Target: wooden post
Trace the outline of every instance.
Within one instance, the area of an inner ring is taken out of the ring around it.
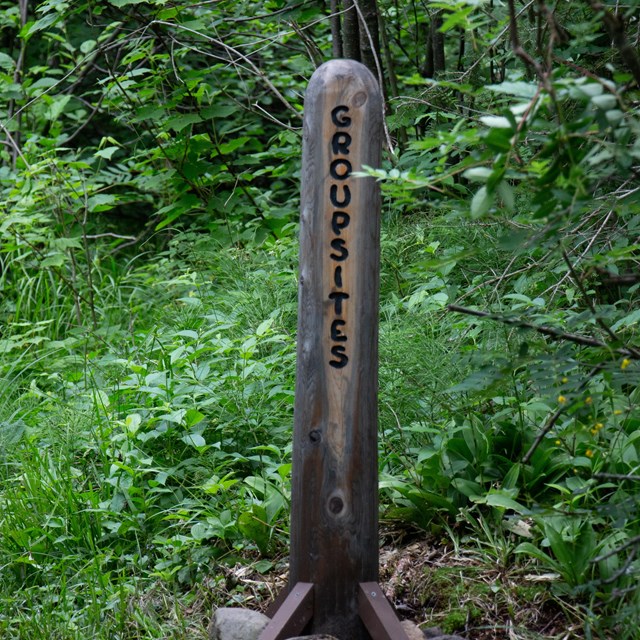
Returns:
[[[313,584],[313,614],[302,631],[315,634],[330,634],[342,640],[404,640],[406,636],[392,613],[395,626],[389,627],[389,605],[382,611],[373,597],[363,598],[362,583],[370,593],[378,578],[377,386],[378,346],[379,228],[380,204],[379,188],[374,178],[353,176],[365,166],[380,166],[382,130],[382,97],[375,78],[363,64],[350,60],[334,60],[319,67],[312,77],[305,96],[300,234],[300,261],[296,389],[295,393],[289,595],[282,608],[299,609],[294,591]],[[284,624],[274,617],[261,636],[261,640],[278,640],[288,637]]]
[[[323,65],[313,74],[305,98],[300,235],[300,273],[296,396],[294,416],[290,583],[310,582],[315,584],[315,605],[311,631],[356,640],[368,638],[358,615],[358,583],[378,580],[377,370],[379,259],[379,187],[373,178],[352,177],[363,165],[380,166],[382,105],[378,84],[365,66],[350,60],[334,60]]]

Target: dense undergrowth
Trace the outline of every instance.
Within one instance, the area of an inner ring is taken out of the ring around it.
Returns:
[[[45,637],[82,638],[186,637],[193,632],[188,606],[206,583],[210,600],[243,601],[243,590],[229,585],[226,569],[241,562],[267,573],[286,554],[287,542],[296,311],[296,243],[294,235],[251,249],[217,246],[206,237],[188,232],[177,234],[165,251],[150,261],[96,274],[116,280],[111,288],[96,287],[95,305],[104,309],[117,297],[118,313],[104,314],[104,324],[61,340],[48,337],[48,324],[35,342],[17,332],[3,340],[2,377],[1,608],[0,629],[6,638]],[[499,247],[504,225],[460,221],[436,215],[387,219],[383,229],[383,283],[380,312],[380,463],[384,521],[416,525],[446,543],[479,549],[489,566],[557,574],[551,582],[554,594],[577,607],[593,632],[637,615],[633,550],[638,504],[629,484],[602,473],[632,474],[637,466],[637,393],[631,360],[615,357],[587,378],[580,377],[580,348],[557,349],[533,331],[485,323],[447,311],[446,304],[468,294],[467,302],[480,302],[495,294],[495,284],[468,275],[511,262],[511,252]],[[562,405],[573,406],[542,439],[526,464],[521,461],[542,428]],[[534,304],[532,286],[521,282],[511,299]],[[534,278],[535,287],[549,286]]]

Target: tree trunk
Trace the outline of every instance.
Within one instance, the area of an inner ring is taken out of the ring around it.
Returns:
[[[331,0],[330,5],[330,9],[331,13],[330,18],[331,33],[332,39],[332,56],[335,60],[343,57],[340,8],[340,4],[339,0]]]
[[[379,58],[380,46],[379,41],[378,18],[378,12],[376,0],[358,0],[361,16],[359,38],[360,36],[360,44],[361,60],[378,79],[378,66],[376,62]]]
[[[359,24],[357,11],[353,0],[344,0],[343,4],[344,10],[344,15],[342,25],[342,53],[345,58],[361,61],[360,48]]]
[[[433,77],[437,76],[438,73],[446,70],[445,61],[444,38],[444,34],[440,30],[443,23],[442,16],[442,10],[438,10],[433,16],[430,27],[431,33],[431,39],[433,54]]]

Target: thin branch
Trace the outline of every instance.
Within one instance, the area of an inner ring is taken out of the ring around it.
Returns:
[[[597,231],[591,235],[587,246],[576,260],[574,266],[582,260],[590,250],[609,220],[615,211],[612,208],[607,214]],[[556,284],[546,289],[544,293],[552,289],[554,290],[554,295],[563,282],[572,275],[572,270],[568,270]],[[595,210],[592,215],[597,214],[599,210]]]
[[[379,54],[373,37],[366,22],[363,14],[357,0],[354,0],[354,5],[360,21],[360,25],[365,31],[372,53],[375,63],[378,76],[378,81],[381,93],[384,91],[384,78]],[[388,128],[384,111],[384,101],[383,99],[382,110],[383,110],[382,117],[385,138],[389,152],[394,159],[395,157],[393,146]]]
[[[223,49],[229,57],[229,61],[234,62],[231,58],[232,54],[244,62],[267,86],[282,103],[286,108],[300,118],[300,114],[279,91],[263,71],[248,57],[241,52],[236,48],[226,44],[221,40],[212,37],[190,28],[183,25],[178,25],[162,20],[155,20],[148,26],[152,26],[156,24],[184,31],[197,36]],[[199,51],[196,47],[189,47]]]
[[[78,77],[66,88],[66,93],[70,94],[74,93],[75,89],[79,86],[91,70],[95,67],[95,63],[99,55],[107,51],[124,27],[120,25],[113,29],[113,31],[92,53],[89,58],[79,65]]]
[[[457,301],[461,301],[481,288],[497,283],[494,291],[505,280],[525,272],[529,271],[543,262],[549,256],[551,252],[547,252],[541,259],[509,273],[506,269],[501,275],[489,279],[473,287],[457,298]],[[513,260],[509,262],[509,267],[513,262]]]
[[[534,69],[538,77],[545,85],[547,84],[546,75],[540,64],[522,47],[519,40],[517,18],[514,0],[508,0],[509,12],[509,23],[510,39],[513,52],[524,61],[526,65]]]
[[[563,250],[562,254],[574,281],[582,294],[584,299],[595,319],[597,323],[614,342],[623,343],[621,339],[602,319],[597,312],[591,299],[585,289],[581,279],[576,273],[566,252]],[[632,347],[628,347],[627,350],[631,356],[637,359],[640,359],[640,351]]]
[[[597,563],[603,560],[605,560],[630,547],[640,543],[640,534],[631,538],[623,544],[616,548],[610,551],[595,558],[592,562]]]
[[[542,325],[535,325],[519,318],[508,317],[463,307],[452,304],[447,306],[448,310],[473,316],[482,318],[486,318],[521,328],[531,329],[554,340],[564,340],[584,346],[603,348],[632,359],[640,359],[640,352],[632,348],[628,348],[622,347],[613,349],[607,344],[601,341],[591,337],[568,333],[562,331],[556,328]]]
[[[619,15],[617,15],[608,10],[599,0],[589,0],[589,4],[594,11],[601,14],[604,25],[614,45],[618,50],[623,62],[631,73],[637,85],[640,86],[640,58],[634,46],[628,42],[625,31],[624,22]]]
[[[31,167],[20,149],[19,145],[8,130],[4,124],[0,120],[0,127],[8,139],[5,142],[12,150],[17,156],[19,156],[24,163],[27,169],[31,170]],[[15,162],[14,167],[15,169]]]
[[[527,452],[521,460],[522,464],[528,464],[528,463],[542,441],[553,428],[559,417],[571,407],[577,404],[580,394],[596,374],[603,369],[604,365],[600,364],[593,368],[580,384],[577,389],[573,400],[557,409],[545,425],[537,435],[534,441]]]
[[[98,239],[106,237],[112,237],[117,239],[130,240],[136,240],[139,238],[132,236],[125,236],[110,232],[100,233],[102,234],[88,235],[83,236],[87,239]]]
[[[460,77],[461,82],[472,73],[475,68],[479,65],[486,55],[488,55],[491,51],[500,41],[510,29],[510,24],[508,23],[489,44],[483,52],[478,57],[474,62]],[[516,15],[516,19],[527,12],[533,4],[534,4],[539,0],[529,0],[526,5],[524,5]]]
[[[64,140],[64,144],[68,144],[81,133],[84,129],[93,119],[98,112],[101,106],[105,96],[102,94],[99,99],[96,105],[92,106],[92,112],[85,117],[81,125],[71,134]]]
[[[597,479],[603,479],[618,480],[627,481],[627,480],[636,482],[640,480],[640,475],[608,473],[602,472],[593,473],[593,477]]]
[[[618,580],[621,577],[627,573],[630,566],[635,558],[637,549],[632,549],[629,554],[624,564],[615,572],[606,579],[602,580],[601,584],[607,585],[608,584],[612,584]],[[594,563],[597,561],[593,560],[590,562]]]

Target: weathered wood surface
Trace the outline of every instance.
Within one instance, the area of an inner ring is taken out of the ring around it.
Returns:
[[[365,165],[379,167],[381,150],[382,102],[377,82],[367,68],[352,60],[332,60],[316,70],[308,87],[305,100],[300,238],[299,314],[293,456],[290,585],[314,583],[314,613],[307,632],[332,634],[341,639],[368,640],[369,636],[358,614],[358,584],[378,580],[377,372],[380,190],[374,179],[352,176]]]
[[[360,615],[372,640],[409,640],[406,633],[395,614],[390,604],[387,600],[379,584],[372,582],[359,584],[359,599]]]

